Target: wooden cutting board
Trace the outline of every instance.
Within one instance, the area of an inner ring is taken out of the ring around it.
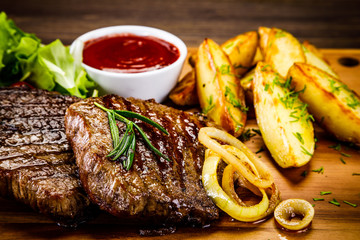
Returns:
[[[310,230],[303,233],[293,233],[280,230],[276,227],[273,217],[260,224],[244,223],[233,220],[225,215],[218,221],[205,228],[178,227],[175,233],[160,237],[164,239],[288,239],[360,239],[360,176],[353,173],[360,173],[360,151],[342,144],[340,152],[329,147],[338,144],[321,129],[316,128],[316,134],[319,139],[315,153],[310,163],[303,167],[294,169],[279,169],[266,150],[257,154],[270,169],[279,188],[283,199],[294,198],[301,198],[315,204],[315,216]],[[58,227],[49,219],[33,211],[28,207],[16,202],[0,198],[0,239],[125,239],[140,238],[139,229],[105,213],[101,213],[100,216],[75,230]],[[358,93],[360,93],[360,49],[324,49],[323,52],[342,80]],[[260,136],[255,136],[245,143],[254,152],[258,151],[264,144]],[[247,128],[257,128],[256,119],[250,119],[247,124]],[[320,196],[320,191],[332,191],[330,195]],[[328,202],[335,199],[339,202],[341,206],[336,206]],[[342,202],[347,201],[358,205],[356,208]],[[323,174],[311,171],[323,167]],[[187,64],[183,69],[183,74],[191,69]],[[313,198],[321,198],[325,201],[313,201]],[[305,177],[301,175],[305,170],[309,174]],[[159,239],[158,235],[146,239]],[[196,50],[190,49],[190,53]]]

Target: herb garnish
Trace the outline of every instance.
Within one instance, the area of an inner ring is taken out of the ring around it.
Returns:
[[[306,177],[308,174],[308,172],[306,170],[302,172],[301,175],[302,177]]]
[[[168,161],[172,161],[153,146],[143,130],[134,122],[126,118],[136,118],[153,126],[160,130],[162,132],[168,135],[169,134],[162,126],[146,117],[136,113],[130,111],[109,109],[103,106],[96,102],[94,102],[94,106],[95,105],[106,112],[108,116],[110,130],[113,142],[113,150],[106,156],[111,158],[113,160],[117,160],[120,156],[126,155],[126,159],[123,162],[123,166],[126,170],[130,169],[133,163],[135,153],[136,141],[135,133],[134,129],[135,127],[145,141],[145,142],[154,153],[159,156],[162,157]],[[119,130],[116,123],[116,119],[122,122],[127,126],[125,132],[122,138],[120,140],[119,134]]]
[[[331,148],[335,150],[340,151],[341,149],[341,144],[339,143],[335,144],[337,145],[332,145],[328,147]]]
[[[331,191],[322,191],[321,190],[320,195],[328,195],[332,193]]]
[[[331,201],[328,202],[332,204],[334,205],[339,206],[340,206],[340,204],[335,198]]]
[[[324,172],[324,168],[322,166],[318,169],[311,170],[313,171],[311,172],[315,172],[323,174]]]
[[[294,133],[293,131],[293,135],[299,140],[301,144],[304,144],[304,139],[303,139],[301,134],[298,132]]]
[[[324,198],[313,198],[313,201],[324,201]]]
[[[255,152],[257,154],[264,151],[265,150],[262,145],[259,150]]]
[[[351,155],[343,152],[339,153],[343,156],[350,158],[351,156]]]
[[[250,129],[246,129],[240,136],[239,139],[240,137],[241,141],[245,142],[249,140],[251,140],[249,139],[257,134],[251,133],[251,130]]]
[[[355,208],[356,206],[357,208],[357,204],[352,203],[344,200],[343,202]]]
[[[207,101],[207,105],[208,103],[207,107],[204,108],[202,112],[202,113],[206,115],[206,114],[212,110],[215,106],[215,104],[213,102],[213,95],[210,95]]]
[[[239,99],[237,99],[235,95],[232,91],[230,87],[226,86],[225,89],[225,95],[224,93],[225,98],[233,107],[237,108],[242,112],[246,112],[250,109],[247,107],[242,105]]]

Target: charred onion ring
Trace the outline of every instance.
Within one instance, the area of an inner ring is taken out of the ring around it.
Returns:
[[[221,157],[215,153],[208,155],[204,162],[202,178],[203,184],[206,191],[208,195],[215,203],[218,207],[235,219],[246,222],[251,222],[256,221],[262,218],[264,214],[267,210],[269,206],[269,201],[267,195],[263,189],[259,190],[262,192],[263,196],[262,200],[257,204],[249,207],[241,206],[224,192],[224,191],[220,186],[217,179],[217,169],[218,165],[221,160]]]
[[[279,200],[279,193],[274,183],[270,172],[264,164],[258,160],[254,154],[241,142],[230,134],[215,128],[206,127],[200,129],[198,138],[201,143],[209,149],[206,150],[202,176],[203,185],[208,195],[215,203],[218,207],[227,213],[232,217],[238,220],[246,222],[253,222],[261,219],[272,213]],[[234,176],[236,176],[249,190],[258,194],[262,197],[260,202],[251,206],[247,206],[238,196],[234,188]],[[218,165],[222,159],[228,164],[224,169],[222,181],[222,188],[218,182]],[[271,195],[271,202],[265,190],[269,190]],[[222,145],[215,140],[218,140],[228,145]]]
[[[276,220],[280,225],[286,229],[291,230],[300,230],[306,228],[311,222],[313,218],[314,214],[314,209],[311,204],[307,201],[302,199],[289,199],[282,202],[276,207],[274,212],[274,216]],[[296,216],[300,216],[302,219],[292,219]]]
[[[236,138],[229,134],[221,130],[211,127],[205,127],[200,129],[198,137],[200,142],[205,146],[213,151],[219,155],[229,164],[233,165],[234,168],[250,182],[254,185],[259,188],[266,188],[270,187],[273,183],[273,179],[267,167],[260,161],[257,158],[245,145]],[[219,140],[231,146],[235,147],[238,154],[235,155],[230,152],[214,139]],[[254,171],[254,167],[258,171],[258,175]]]

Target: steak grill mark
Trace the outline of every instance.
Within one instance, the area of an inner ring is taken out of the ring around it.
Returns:
[[[82,188],[78,176],[73,153],[67,141],[64,126],[64,117],[67,106],[79,100],[74,97],[60,95],[52,92],[24,87],[25,88],[0,88],[0,196],[11,198],[29,205],[35,210],[47,215],[54,219],[58,224],[66,226],[75,226],[79,223],[85,221],[91,214],[93,207]]]

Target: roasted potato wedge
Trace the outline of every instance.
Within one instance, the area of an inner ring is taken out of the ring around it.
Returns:
[[[360,97],[354,92],[344,83],[325,72],[311,65],[302,63],[295,63],[293,67],[290,68],[288,77],[292,79],[292,83],[297,91],[306,87],[306,90],[300,93],[300,98],[309,105],[309,110],[310,112],[321,126],[340,140],[354,143],[358,145],[360,144]]]
[[[259,48],[261,53],[264,58],[265,55],[265,51],[268,44],[268,40],[270,35],[271,28],[260,26],[258,29],[259,37],[260,35],[259,44]]]
[[[220,47],[220,46],[210,39],[205,39],[198,49],[195,71],[196,71],[197,90],[199,98],[200,105],[204,114],[206,115],[225,130],[237,137],[241,134],[244,128],[246,120],[246,111],[244,91],[242,89],[235,75],[234,69],[227,56]]]
[[[239,35],[224,42],[221,46],[224,52],[228,55],[229,59],[235,70],[236,75],[239,77],[246,73],[252,65],[253,60],[256,53],[257,48],[258,44],[258,35],[256,31],[251,31]]]
[[[332,76],[336,78],[340,78],[339,77],[331,67],[324,59],[325,58],[319,57],[321,56],[319,51],[313,45],[307,44],[307,46],[303,44],[303,49],[306,59],[306,63],[314,66],[326,72]]]
[[[307,105],[298,98],[298,93],[289,88],[290,82],[283,79],[279,74],[275,72],[269,64],[259,62],[256,67],[253,81],[254,95],[254,105],[258,125],[265,143],[272,156],[281,168],[298,167],[302,166],[309,162],[314,152],[315,143],[313,126],[311,121],[312,117],[307,112]]]
[[[192,70],[183,77],[177,84],[174,89],[170,92],[169,97],[175,104],[182,106],[195,105],[199,103],[198,98],[196,87],[195,71],[193,70]]]
[[[263,55],[260,49],[260,47],[257,47],[255,55],[252,63],[251,66],[255,66],[258,62],[265,60],[264,59]]]
[[[323,60],[328,63],[327,59],[325,57],[321,51],[314,45],[309,42],[309,41],[306,40],[302,43],[305,48],[309,51],[313,53],[317,56]]]
[[[302,49],[302,46],[299,42],[294,36],[287,32],[283,30],[275,28],[271,28],[270,32],[263,27],[261,32],[259,28],[260,39],[260,43],[262,43],[263,53],[264,57],[264,61],[272,66],[275,71],[279,73],[282,77],[286,77],[288,71],[291,66],[296,62],[305,62],[306,60],[304,53]]]
[[[240,82],[241,86],[245,93],[245,98],[247,105],[252,104],[253,102],[253,80],[255,69],[254,67],[252,70],[251,70],[243,76],[240,80]]]

